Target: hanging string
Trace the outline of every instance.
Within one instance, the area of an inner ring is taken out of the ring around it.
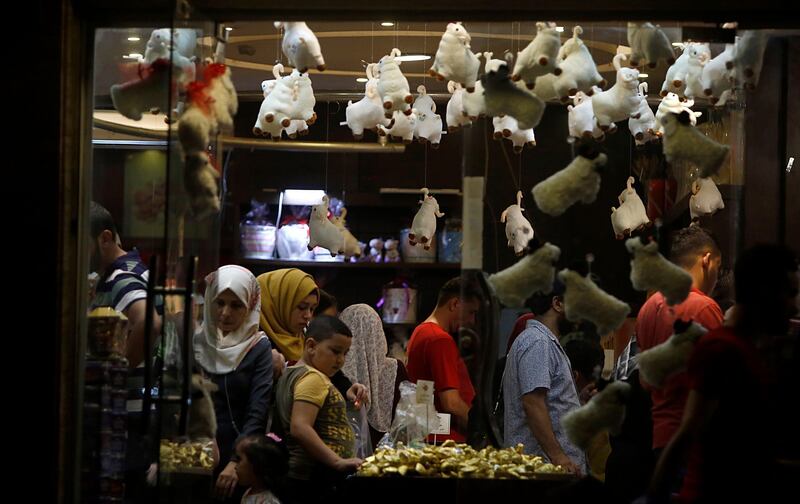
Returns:
[[[520,153],[519,157],[518,170],[518,185],[517,187],[520,192],[522,189],[523,182],[522,181],[522,159],[523,153]]]
[[[520,184],[517,178],[514,173],[512,163],[506,149],[505,141],[502,138],[500,141],[500,146],[506,162],[506,166],[512,179],[513,184],[520,191]],[[487,156],[487,171],[488,169],[488,154]],[[488,144],[487,149],[488,151]]]
[[[275,64],[280,63],[281,59],[281,49],[282,41],[284,33],[284,29],[282,25],[279,31],[279,36],[276,40],[276,53]]]
[[[371,46],[371,51],[370,62],[368,63],[373,63],[375,62],[374,53],[374,41],[375,37],[374,32],[374,23],[375,22],[371,23],[371,36],[370,40]]]
[[[326,104],[326,142],[330,142],[330,103],[329,100]],[[329,157],[329,152],[330,151],[326,150],[325,157],[325,182],[324,180],[325,191],[326,195],[328,192],[328,179]]]

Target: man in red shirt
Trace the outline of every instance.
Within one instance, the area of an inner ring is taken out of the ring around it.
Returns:
[[[681,492],[681,502],[778,502],[778,497],[794,491],[797,479],[793,476],[785,481],[776,480],[775,454],[779,444],[786,441],[776,430],[777,407],[791,411],[791,398],[784,396],[771,398],[769,393],[775,385],[767,359],[773,343],[788,332],[790,317],[797,313],[798,269],[796,257],[784,247],[763,244],[746,251],[737,262],[735,270],[735,315],[725,326],[709,332],[698,341],[689,362],[688,374],[689,394],[680,428],[664,450],[652,480],[650,495],[662,495],[679,466],[689,458]],[[745,479],[736,480],[738,474]]]
[[[463,282],[461,278],[457,277],[446,282],[439,292],[437,305],[432,314],[414,330],[407,347],[407,371],[411,381],[426,380],[433,381],[435,392],[434,401],[437,412],[451,414],[451,434],[447,436],[440,436],[436,439],[452,439],[458,442],[465,442],[469,412],[475,393],[466,366],[460,354],[452,334],[456,334],[460,326],[469,326],[474,324],[476,315],[480,308],[481,294],[479,290]]]
[[[691,292],[684,302],[672,307],[667,304],[664,295],[657,291],[645,302],[638,314],[636,324],[636,339],[642,352],[666,341],[673,332],[673,325],[676,320],[693,320],[711,331],[723,323],[723,315],[718,305],[709,295],[716,285],[721,259],[720,250],[710,234],[697,225],[679,230],[673,237],[670,253],[670,260],[684,269],[693,277]],[[662,388],[651,388],[643,382],[644,387],[651,391],[653,434],[653,448],[656,459],[679,427],[688,393],[687,373],[680,373],[668,379]]]

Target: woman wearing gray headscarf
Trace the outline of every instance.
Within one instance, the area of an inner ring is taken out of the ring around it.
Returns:
[[[408,379],[405,367],[401,362],[393,358],[387,357],[388,346],[381,319],[377,312],[367,304],[357,304],[348,307],[341,313],[340,318],[350,329],[353,335],[351,346],[343,368],[344,373],[353,383],[362,383],[368,387],[370,400],[368,406],[367,415],[373,447],[377,444],[383,434],[389,430],[399,398],[399,383]]]

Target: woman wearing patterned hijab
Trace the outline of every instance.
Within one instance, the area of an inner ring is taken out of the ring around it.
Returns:
[[[389,430],[399,398],[399,384],[408,378],[405,369],[400,361],[387,357],[388,347],[381,319],[377,312],[366,304],[357,304],[348,307],[341,313],[340,318],[350,329],[353,335],[351,346],[343,368],[344,373],[354,382],[366,385],[369,390],[370,402],[366,413],[374,446],[382,435]]]
[[[265,432],[273,381],[271,345],[265,334],[259,330],[260,289],[255,277],[249,270],[235,265],[221,267],[206,278],[207,286],[205,293],[204,322],[193,338],[195,362],[219,389],[213,395],[217,426],[216,439],[220,453],[220,463],[216,470],[215,494],[218,498],[238,500],[244,489],[237,487],[238,479],[236,469],[238,462],[235,452],[235,445],[238,438],[252,434]]]

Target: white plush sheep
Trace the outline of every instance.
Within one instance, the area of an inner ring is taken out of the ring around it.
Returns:
[[[346,226],[346,221],[347,209],[343,207],[339,216],[332,219],[332,223],[338,228],[342,235],[344,240],[344,248],[343,253],[346,259],[353,257],[359,258],[362,254],[362,245],[352,234]]]
[[[663,145],[663,151],[667,162],[672,163],[680,161],[688,161],[700,168],[700,178],[707,178],[716,174],[728,156],[729,146],[720,144],[704,135],[690,124],[690,116],[688,112],[681,112],[681,114],[667,114],[660,120],[664,128]]]
[[[463,115],[471,121],[475,121],[480,117],[486,116],[486,106],[484,94],[484,87],[480,80],[476,82],[476,87],[474,93],[465,93],[462,95],[463,99]],[[484,72],[488,73],[495,70],[501,66],[506,65],[506,60],[492,59],[493,52],[485,52],[482,54],[485,59]]]
[[[544,212],[552,216],[560,216],[568,208],[577,202],[590,203],[595,200],[600,187],[601,178],[598,172],[598,167],[605,165],[608,157],[603,153],[597,153],[591,154],[586,151],[585,155],[579,154],[569,165],[538,184],[531,190],[537,206]]]
[[[314,108],[316,103],[311,80],[307,74],[301,73],[295,69],[290,75],[292,84],[294,89],[293,102],[293,106],[290,117],[293,120],[299,120],[306,121],[308,125],[313,125],[317,118]]]
[[[393,117],[388,126],[378,125],[378,134],[381,136],[388,136],[394,139],[400,139],[406,144],[412,143],[417,121],[416,111],[412,110],[412,114],[408,115],[399,111],[395,111]]]
[[[564,294],[565,314],[567,319],[572,322],[578,322],[584,319],[594,324],[599,335],[605,335],[619,328],[630,311],[629,305],[600,289],[591,278],[582,276],[574,271],[563,269],[558,274],[558,278],[567,287]]]
[[[299,136],[303,136],[308,134],[308,125],[305,121],[301,120],[291,120],[289,127],[282,129],[290,139],[295,139]]]
[[[600,129],[595,120],[592,105],[592,98],[581,91],[578,91],[573,98],[573,105],[568,105],[568,121],[569,133],[571,137],[588,139],[593,138],[600,141],[604,139],[605,133]],[[600,88],[594,88],[599,92]]]
[[[470,125],[471,121],[464,111],[464,95],[466,91],[457,83],[450,81],[448,84],[448,90],[451,94],[451,98],[448,102],[446,112],[446,119],[448,131],[453,132],[464,126]],[[478,93],[472,93],[473,95]],[[482,95],[482,86],[481,93]]]
[[[329,199],[326,194],[322,199],[322,203],[312,206],[311,215],[309,219],[309,237],[308,250],[312,251],[317,245],[330,251],[332,257],[345,252],[345,239],[339,228],[330,221],[327,216]]]
[[[139,62],[149,65],[160,59],[170,60],[172,64],[173,79],[182,86],[194,81],[196,77],[196,67],[194,54],[196,47],[196,33],[194,29],[177,29],[164,28],[153,30],[146,46],[145,56]]]
[[[526,219],[522,213],[525,209],[521,207],[522,191],[517,191],[517,203],[506,208],[501,215],[501,222],[506,224],[505,231],[508,242],[508,246],[513,248],[516,255],[521,256],[529,241],[533,238],[534,232],[531,223]]]
[[[606,386],[603,390],[590,399],[586,404],[565,414],[560,420],[568,439],[577,447],[585,451],[598,433],[608,431],[613,435],[619,433],[625,418],[626,404],[630,394],[630,384],[623,381],[614,381]]]
[[[598,71],[594,61],[588,48],[579,36],[583,31],[580,26],[574,26],[573,31],[573,36],[565,41],[558,54],[558,64],[562,71],[557,77],[549,74],[536,79],[535,93],[544,100],[557,98],[564,102],[568,101],[570,96],[574,96],[578,91],[582,91],[588,95],[592,95],[596,86],[604,87],[606,83]],[[553,92],[549,91],[552,86]]]
[[[385,118],[383,106],[378,91],[378,77],[374,74],[377,69],[377,64],[371,63],[366,67],[366,75],[368,80],[365,86],[365,94],[363,98],[355,103],[349,100],[346,110],[346,123],[353,133],[353,137],[357,140],[361,140],[365,129],[377,131],[377,126],[380,124],[386,126],[389,124],[389,120]]]
[[[635,140],[636,145],[642,145],[658,138],[656,118],[647,101],[647,82],[642,82],[639,87],[641,99],[637,113],[640,117],[636,118],[631,117],[628,122],[629,129]]]
[[[419,95],[415,101],[413,107],[416,118],[415,128],[413,134],[421,143],[430,142],[433,148],[438,148],[442,134],[442,125],[441,116],[436,113],[436,105],[432,98],[428,95],[424,85],[420,85],[417,89]]]
[[[655,68],[659,60],[665,60],[669,66],[675,62],[674,52],[670,40],[658,25],[654,25],[648,22],[644,23],[640,26],[635,23],[629,22],[627,30],[627,36],[629,44],[631,48],[631,65],[636,68],[642,60],[647,61],[648,67]]]
[[[725,208],[721,193],[714,182],[712,178],[704,178],[693,181],[691,189],[692,194],[689,200],[689,204],[691,219],[695,220],[701,217],[712,215],[717,211]]]
[[[495,139],[509,138],[512,142],[514,152],[518,154],[522,152],[523,148],[527,146],[531,147],[536,145],[534,132],[532,128],[525,130],[520,129],[517,121],[512,117],[507,115],[500,117],[494,117],[493,120],[494,131],[493,135]]]
[[[640,353],[637,358],[638,365],[642,379],[647,383],[655,387],[662,388],[669,377],[686,369],[692,351],[697,340],[708,331],[701,325],[694,322],[686,322],[678,320],[674,326],[674,333],[664,342]]]
[[[411,104],[413,101],[413,97],[410,92],[408,81],[400,69],[400,62],[396,58],[401,56],[401,52],[398,48],[393,48],[389,55],[383,56],[378,64],[379,71],[378,92],[381,98],[384,109],[384,114],[387,119],[391,119],[394,111],[401,111],[407,115],[411,114]]]
[[[560,256],[560,249],[551,243],[546,243],[532,253],[524,257],[511,266],[488,277],[488,281],[492,286],[499,301],[507,307],[522,307],[527,299],[537,292],[546,294],[551,292],[555,276],[555,265]]]
[[[549,73],[558,75],[563,72],[558,66],[557,58],[561,46],[559,34],[556,30],[555,23],[536,22],[537,35],[522,51],[518,52],[512,76],[513,81],[524,81],[529,89],[533,89],[537,77]]]
[[[205,113],[200,107],[191,104],[185,108],[178,123],[178,137],[184,153],[190,153],[204,151],[208,147],[210,140],[210,135],[214,132],[213,120],[210,114]]]
[[[469,93],[474,92],[480,63],[477,55],[472,52],[470,48],[471,37],[461,23],[449,23],[440,41],[433,64],[429,71],[430,75],[435,77],[439,80],[452,80],[462,85]]]
[[[283,65],[277,64],[272,68],[275,81],[271,91],[266,95],[259,112],[259,117],[266,128],[260,128],[263,134],[268,134],[276,140],[280,139],[282,129],[289,127],[293,118],[302,120],[302,117],[292,117],[296,110],[297,91],[296,82],[298,73],[285,76],[281,76]]]
[[[527,129],[536,127],[542,118],[545,108],[544,102],[534,94],[520,88],[510,80],[508,64],[492,67],[480,78],[483,86],[486,109],[486,114],[493,117],[503,115],[510,115],[517,120],[521,129]],[[486,62],[489,68],[490,62]]]
[[[225,131],[230,131],[233,127],[233,118],[238,110],[238,100],[236,92],[231,79],[231,72],[229,67],[225,67],[224,72],[212,80],[207,91],[216,121],[219,129]]]
[[[668,305],[674,306],[681,303],[688,297],[692,284],[692,278],[690,274],[661,255],[658,249],[658,243],[654,241],[645,244],[640,237],[628,239],[625,244],[627,249],[632,256],[630,278],[634,288],[641,291],[657,290],[663,294]]]
[[[605,131],[615,122],[625,120],[631,117],[637,117],[640,100],[638,93],[639,78],[639,70],[621,67],[621,62],[627,57],[623,54],[616,54],[613,59],[613,64],[617,71],[616,83],[608,90],[592,94],[592,105],[598,126]]]
[[[685,45],[682,53],[672,65],[668,69],[659,95],[663,97],[670,93],[674,93],[677,95],[682,95],[685,87],[686,73],[688,69],[689,49],[692,43]]]
[[[734,61],[735,75],[736,79],[741,83],[745,89],[754,90],[757,85],[763,63],[763,56],[768,40],[768,35],[758,30],[749,30],[744,32],[740,39],[736,43],[736,56]]]
[[[625,236],[642,228],[650,222],[643,203],[635,190],[632,186],[634,179],[632,176],[627,178],[627,186],[619,195],[618,200],[620,205],[619,208],[612,207],[611,212],[611,220],[615,235],[617,239],[621,239]]]
[[[735,53],[735,44],[726,44],[725,50],[709,61],[703,68],[701,79],[701,84],[705,96],[716,106],[723,106],[731,96],[733,74]]]
[[[701,81],[705,65],[710,59],[710,47],[706,44],[694,44],[688,49],[689,57],[687,64],[686,78],[684,93],[685,97],[691,99],[699,98],[704,96],[704,87]]]
[[[676,93],[669,93],[663,97],[656,111],[657,132],[660,137],[663,133],[663,127],[661,120],[664,116],[670,113],[679,114],[684,111],[689,114],[690,122],[692,126],[696,125],[697,118],[701,116],[703,112],[697,112],[690,110],[694,104],[694,100],[682,100]]]
[[[325,70],[325,64],[318,39],[305,22],[282,22],[278,21],[273,24],[278,29],[283,28],[284,32],[282,44],[282,51],[287,58],[290,65],[297,69],[302,73],[306,73],[309,68],[315,68],[321,72]]]
[[[430,196],[428,188],[422,188],[423,198],[419,203],[421,206],[414,217],[410,231],[408,235],[410,245],[415,246],[419,244],[426,250],[430,249],[430,245],[434,238],[436,230],[436,217],[444,217],[445,213],[440,212],[438,203],[434,196]]]

